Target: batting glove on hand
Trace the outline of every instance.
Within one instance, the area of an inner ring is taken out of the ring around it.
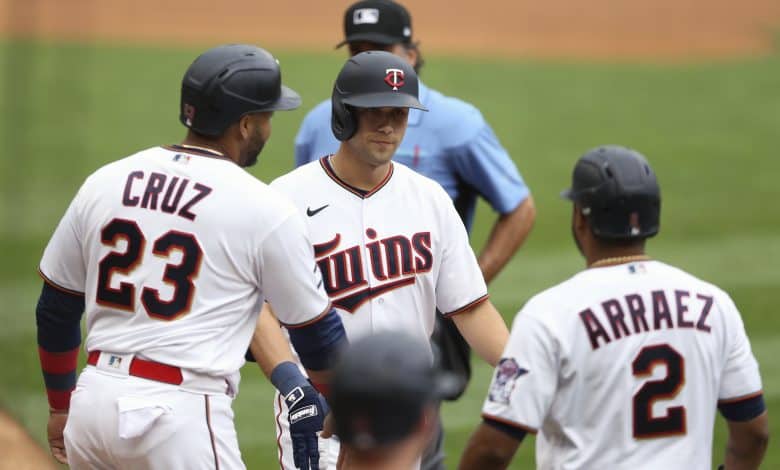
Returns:
[[[322,430],[325,417],[329,411],[325,400],[302,374],[296,365],[290,362],[283,362],[274,369],[271,375],[271,381],[284,397],[288,410],[288,419],[292,441],[294,463],[297,468],[304,470],[315,470],[319,468],[318,432]]]
[[[318,432],[322,430],[325,418],[328,412],[327,403],[315,388],[310,385],[297,387],[284,397],[289,410],[288,417],[293,448],[293,455],[295,466],[303,470],[315,470],[319,468]]]

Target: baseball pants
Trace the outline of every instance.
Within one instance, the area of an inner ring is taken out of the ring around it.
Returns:
[[[182,470],[215,469],[225,470],[244,469],[233,420],[232,397],[226,393],[201,393],[184,390],[179,386],[127,375],[127,371],[112,370],[99,363],[97,367],[89,366],[81,373],[76,388],[72,394],[70,411],[64,433],[65,445],[70,469],[137,469]]]

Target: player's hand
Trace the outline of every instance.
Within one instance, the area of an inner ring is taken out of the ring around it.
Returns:
[[[47,425],[47,436],[50,449],[52,455],[60,464],[67,464],[67,457],[64,442],[63,432],[68,418],[68,412],[65,410],[50,410],[50,413]]]
[[[319,454],[317,433],[323,429],[325,417],[329,411],[325,400],[314,387],[308,385],[297,387],[285,396],[285,401],[289,410],[288,417],[293,448],[294,465],[298,468],[304,470],[315,470],[319,468]]]
[[[324,420],[323,429],[320,436],[324,439],[327,439],[335,435],[335,431],[332,413],[327,413]]]

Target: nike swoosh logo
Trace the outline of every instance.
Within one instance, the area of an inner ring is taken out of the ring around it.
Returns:
[[[325,205],[314,210],[313,210],[309,207],[307,207],[307,211],[306,212],[307,216],[311,217],[317,214],[329,206],[329,204]]]

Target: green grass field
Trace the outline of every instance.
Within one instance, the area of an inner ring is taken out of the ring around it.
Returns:
[[[602,143],[618,143],[634,147],[646,154],[658,173],[664,195],[661,236],[649,244],[650,254],[720,285],[730,292],[740,307],[763,375],[765,395],[772,410],[780,406],[780,363],[771,360],[780,354],[780,207],[778,136],[780,132],[780,57],[672,66],[651,65],[531,62],[430,57],[421,76],[429,85],[478,105],[516,161],[537,200],[538,220],[529,241],[490,288],[492,299],[509,323],[528,296],[567,277],[583,267],[569,234],[570,207],[556,196],[568,183],[573,162],[584,150]],[[43,441],[47,409],[36,351],[34,309],[40,285],[35,268],[48,238],[82,180],[99,166],[148,146],[179,141],[185,134],[177,119],[180,76],[200,49],[164,49],[0,42],[0,273],[2,379],[0,383],[0,403],[22,421],[35,437]],[[286,82],[304,96],[303,110],[275,115],[273,136],[252,173],[266,181],[292,168],[292,139],[305,112],[327,96],[344,57],[340,53],[308,54],[278,52]],[[243,455],[249,468],[272,468],[276,457],[270,388],[255,366],[245,367],[241,393],[234,406]],[[464,399],[444,406],[449,464],[453,466],[477,421],[491,371],[475,360],[475,377]],[[480,247],[493,221],[490,211],[481,205],[473,237],[474,247]],[[533,440],[527,440],[512,468],[532,468]],[[764,468],[780,468],[780,447],[770,447]],[[714,463],[722,460],[724,425],[718,422]],[[771,423],[775,437],[780,431],[777,418]]]

